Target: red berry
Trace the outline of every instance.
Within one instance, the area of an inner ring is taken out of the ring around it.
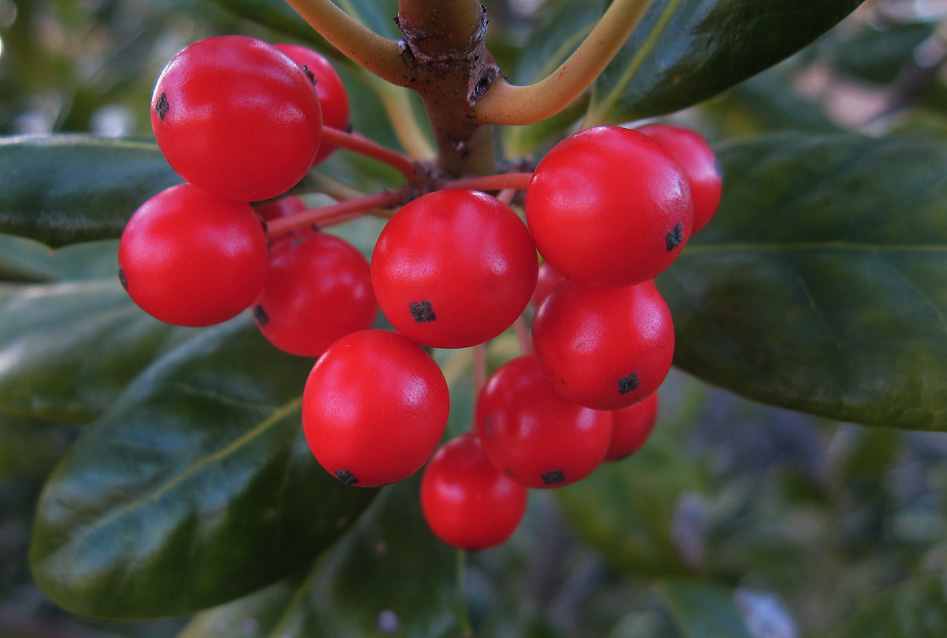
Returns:
[[[507,362],[492,375],[478,397],[476,408],[476,425],[486,453],[495,466],[502,469],[514,480],[528,487],[541,488],[559,487],[576,482],[591,473],[603,459],[610,440],[612,421],[610,413],[580,406],[565,399],[554,391],[536,355],[526,355]]]
[[[334,342],[316,362],[306,382],[303,395],[302,416],[305,435],[314,456],[325,469],[346,484],[368,487],[375,487],[400,481],[417,471],[431,456],[444,432],[449,412],[448,386],[438,365],[422,348],[396,333],[379,330],[366,330],[349,334]]]
[[[690,236],[693,222],[693,205],[689,184],[680,165],[663,146],[642,133],[618,127],[599,127],[582,131],[560,142],[540,161],[528,187],[526,199],[527,222],[540,254],[567,278],[591,286],[628,286],[653,278],[668,267],[680,252]]]
[[[468,432],[444,444],[432,457],[425,468],[420,490],[422,511],[431,530],[444,542],[455,547],[473,550],[486,548],[502,543],[514,532],[522,518],[527,504],[527,488],[512,480],[489,461],[477,436]]]
[[[705,139],[697,132],[689,129],[660,124],[652,124],[636,129],[655,139],[671,152],[681,164],[690,183],[694,205],[694,220],[692,234],[696,234],[700,230],[708,223],[717,210],[721,198],[722,186],[722,172],[713,151]]]
[[[556,391],[569,400],[595,409],[612,410],[631,405],[657,390],[669,372],[673,360],[674,336],[672,317],[666,303],[652,282],[622,288],[593,288],[565,280],[551,290],[533,321],[532,333],[535,349]]]
[[[254,305],[254,316],[261,331],[268,340],[281,350],[300,356],[320,356],[332,342],[348,333],[369,328],[375,319],[377,307],[371,288],[369,263],[356,248],[341,238],[309,229],[303,229],[291,235],[280,237],[271,244],[270,266],[263,288]]]
[[[610,444],[604,460],[609,461],[616,461],[624,458],[635,452],[642,447],[652,432],[656,423],[658,410],[658,393],[655,392],[639,402],[627,407],[612,412],[613,424]]]
[[[297,64],[274,47],[256,39],[242,36],[219,36],[200,41],[186,48],[171,60],[159,76],[152,99],[151,121],[157,142],[169,164],[188,182],[221,196],[248,202],[272,198],[294,186],[311,168],[321,138],[322,118],[319,102],[311,81]]]
[[[277,219],[290,216],[308,209],[303,200],[296,196],[286,196],[255,207],[258,213],[264,221],[268,222]]]
[[[542,302],[554,286],[560,282],[563,278],[562,274],[553,266],[548,262],[543,262],[539,267],[536,287],[532,299],[534,309],[538,310]]]
[[[341,79],[331,63],[323,56],[310,48],[293,44],[276,44],[275,47],[287,55],[312,75],[315,80],[315,87],[321,106],[324,126],[345,130],[350,126],[349,100]],[[322,144],[313,163],[319,164],[335,150],[334,146]]]
[[[268,265],[267,239],[261,220],[249,204],[220,198],[187,184],[182,184],[168,189],[149,199],[132,215],[123,232],[119,249],[120,277],[130,296],[146,312],[167,323],[184,326],[207,326],[230,319],[248,307],[262,288]]]
[[[526,227],[511,209],[492,196],[477,191],[459,190],[437,191],[418,198],[401,209],[387,224],[376,243],[371,262],[373,287],[381,310],[398,331],[414,341],[431,347],[454,348],[473,346],[495,337],[508,328],[526,307],[535,287],[538,267],[535,249]]]

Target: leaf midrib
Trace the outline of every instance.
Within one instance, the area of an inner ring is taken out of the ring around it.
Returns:
[[[188,466],[184,471],[174,475],[171,479],[140,497],[127,503],[99,520],[98,524],[89,525],[63,545],[53,554],[57,554],[70,546],[79,546],[98,531],[105,528],[135,510],[157,500],[193,476],[200,470],[233,454],[269,430],[287,416],[301,407],[303,398],[301,396],[275,409],[272,415],[222,448],[207,455]]]

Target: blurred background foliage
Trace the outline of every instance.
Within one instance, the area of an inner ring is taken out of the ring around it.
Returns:
[[[630,460],[602,468],[587,480],[558,492],[533,493],[526,521],[506,545],[469,555],[463,591],[471,621],[482,637],[750,637],[757,638],[911,636],[921,638],[947,635],[947,434],[864,428],[752,403],[675,372],[662,389],[662,411],[654,438]],[[276,33],[225,10],[228,3],[193,0],[0,0],[0,135],[82,131],[105,136],[151,136],[147,112],[153,82],[168,58],[189,43],[214,34],[236,32],[284,41],[286,32]],[[703,104],[671,116],[669,120],[695,127],[718,144],[777,130],[835,131],[944,137],[947,133],[947,0],[880,0],[870,1],[837,28],[794,57]],[[0,638],[98,638],[200,635],[257,636],[266,600],[256,599],[209,616],[128,623],[100,622],[73,616],[52,605],[31,581],[26,558],[33,509],[45,478],[82,427],[0,414]],[[505,68],[515,64],[519,43],[558,1],[508,0],[486,3],[492,19],[490,47]],[[379,102],[361,74],[348,70],[345,79],[361,108],[354,115],[356,129],[382,142],[395,143]],[[404,635],[371,587],[358,603],[367,635]],[[470,410],[470,384],[464,372],[452,388],[458,410]],[[516,352],[506,336],[490,345],[494,367]],[[358,162],[335,158],[335,173],[358,181]],[[408,542],[419,557],[436,541],[420,532]],[[112,271],[110,263],[93,266],[89,277]]]

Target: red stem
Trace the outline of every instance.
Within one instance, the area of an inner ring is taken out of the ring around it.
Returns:
[[[362,197],[355,198],[308,210],[289,216],[270,221],[267,226],[268,234],[272,237],[314,224],[325,227],[329,223],[337,223],[360,216],[366,211],[377,208],[390,208],[403,202],[405,195],[404,189],[399,189]]]
[[[419,164],[409,157],[380,145],[358,134],[348,132],[330,127],[323,127],[322,136],[322,142],[335,147],[342,148],[370,157],[389,165],[401,172],[409,183],[416,183],[425,177],[425,172]]]
[[[440,188],[482,190],[480,191],[513,189],[524,190],[528,187],[532,177],[532,173],[503,173],[499,174],[449,180],[439,183]]]

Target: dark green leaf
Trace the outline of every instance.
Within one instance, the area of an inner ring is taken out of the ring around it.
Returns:
[[[259,335],[255,325],[244,318],[201,332],[145,370],[103,416],[86,431],[53,474],[39,503],[30,560],[36,581],[55,602],[69,610],[88,615],[122,618],[176,615],[224,603],[278,581],[318,554],[352,523],[376,492],[345,487],[317,465],[302,435],[300,420],[301,391],[312,361],[281,354]]]
[[[103,241],[69,245],[52,251],[48,246],[32,240],[8,235],[0,235],[0,282],[28,283],[33,282],[49,282],[63,280],[71,281],[113,278],[117,270],[117,241]]]
[[[324,54],[330,54],[335,51],[283,0],[208,0],[235,15],[249,20],[274,31],[279,32],[303,42],[319,50]]]
[[[0,139],[0,225],[0,232],[32,238],[52,246],[119,237],[128,218],[146,199],[160,191],[183,180],[173,172],[154,143],[134,140],[109,140],[80,135],[63,135],[41,138],[19,137]]]
[[[0,285],[0,411],[35,418],[85,422],[93,419],[109,406],[132,378],[149,363],[155,355],[189,332],[162,323],[148,316],[132,302],[115,278],[107,280],[77,281],[25,286]]]
[[[923,638],[947,635],[947,604],[945,600],[943,582],[940,574],[919,575],[893,587],[874,598],[865,601],[837,635],[843,638]]]
[[[701,378],[753,399],[847,421],[915,429],[947,429],[947,176],[947,145],[943,140],[907,138],[872,139],[851,135],[812,137],[788,134],[763,138],[720,150],[725,176],[724,196],[718,215],[687,247],[682,256],[658,281],[671,307],[678,335],[676,363]]]
[[[655,0],[638,27],[611,64],[595,83],[591,110],[594,123],[623,121],[672,112],[707,99],[765,69],[809,44],[856,8],[863,0],[803,0],[788,3],[777,0]]]
[[[678,580],[660,582],[658,588],[683,638],[751,638],[745,623],[738,610],[729,591],[707,583]]]
[[[250,597],[199,615],[178,638],[230,638],[238,634],[247,638],[291,635],[297,638],[362,638],[367,636],[386,635],[422,638],[460,635],[464,625],[462,595],[458,588],[458,553],[439,542],[428,530],[421,514],[418,499],[418,482],[416,478],[387,488],[349,533],[324,554],[307,573],[269,588]]]
[[[350,16],[379,34],[392,39],[400,39],[402,36],[395,22],[395,18],[398,14],[398,2],[394,0],[334,0],[332,1]]]

